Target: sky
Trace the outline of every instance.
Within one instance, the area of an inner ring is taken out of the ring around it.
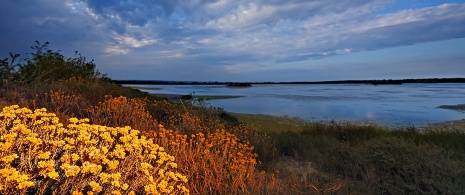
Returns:
[[[257,82],[264,81],[316,81],[339,80],[427,78],[465,77],[465,0],[272,0],[0,0],[0,58],[7,58],[9,52],[27,55],[35,41],[50,42],[50,49],[59,50],[66,56],[73,57],[76,50],[89,59],[94,59],[98,70],[113,79],[148,80]]]

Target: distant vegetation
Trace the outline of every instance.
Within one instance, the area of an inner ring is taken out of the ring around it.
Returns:
[[[205,102],[196,98],[172,102],[160,97],[151,96],[138,90],[123,87],[96,71],[94,63],[79,55],[69,58],[47,48],[49,44],[36,42],[33,53],[20,59],[19,55],[10,54],[9,58],[1,60],[0,119],[0,194],[46,194],[70,192],[79,194],[280,194],[465,194],[465,134],[459,129],[429,129],[421,132],[414,128],[388,129],[380,126],[333,122],[329,123],[308,123],[280,118],[244,120],[248,118],[232,115],[222,110],[208,106]]]
[[[238,86],[251,86],[255,84],[371,84],[375,85],[382,84],[382,85],[410,83],[465,83],[465,78],[429,78],[425,79],[405,79],[397,80],[393,79],[375,80],[349,80],[327,81],[317,81],[311,82],[307,81],[295,82],[219,82],[215,81],[211,82],[182,81],[171,81],[149,80],[114,80],[115,83],[124,84],[150,85],[153,84],[178,85],[215,85]]]
[[[459,104],[457,105],[444,105],[437,107],[440,108],[454,110],[465,112],[465,104]]]
[[[251,87],[252,85],[248,83],[230,83],[225,86],[229,87]]]

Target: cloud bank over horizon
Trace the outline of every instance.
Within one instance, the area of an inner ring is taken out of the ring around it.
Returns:
[[[208,81],[261,81],[363,79],[404,77],[465,77],[465,5],[464,1],[378,0],[290,0],[286,1],[268,0],[191,0],[187,1],[173,0],[111,0],[106,1],[94,0],[5,0],[0,7],[1,58],[9,52],[26,53],[35,40],[51,42],[54,49],[70,52],[78,49],[83,55],[96,60],[98,69],[115,79],[193,80]]]

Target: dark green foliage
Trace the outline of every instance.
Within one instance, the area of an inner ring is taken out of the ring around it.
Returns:
[[[27,58],[21,59],[17,64],[16,61],[20,55],[10,53],[10,59],[7,58],[0,61],[0,71],[2,79],[6,79],[22,85],[34,85],[38,84],[40,85],[52,83],[54,81],[64,80],[72,78],[83,78],[87,79],[100,78],[105,78],[105,76],[100,74],[96,69],[96,67],[93,61],[89,61],[76,51],[74,58],[67,58],[58,52],[48,49],[49,42],[41,44],[36,40],[36,46],[31,47],[35,52],[28,54]]]
[[[17,54],[12,54],[11,52],[9,53],[10,59],[6,58],[2,60],[0,60],[0,79],[3,80],[8,80],[13,79],[13,73],[18,69],[19,65],[20,64],[15,64],[16,59],[21,55]]]
[[[219,115],[220,120],[226,124],[233,126],[241,125],[240,124],[240,123],[238,119],[232,116],[228,113],[223,111],[221,111]]]

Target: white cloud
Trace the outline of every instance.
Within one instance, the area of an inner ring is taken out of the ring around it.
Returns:
[[[117,55],[121,55],[126,54],[130,51],[127,49],[125,49],[120,46],[116,45],[117,46],[110,46],[106,48],[105,48],[104,52],[108,54],[107,56]]]
[[[115,35],[114,39],[115,38],[120,44],[122,44],[135,48],[141,47],[152,44],[156,43],[158,41],[155,39],[141,39],[139,40],[133,37],[129,36],[125,36]]]

